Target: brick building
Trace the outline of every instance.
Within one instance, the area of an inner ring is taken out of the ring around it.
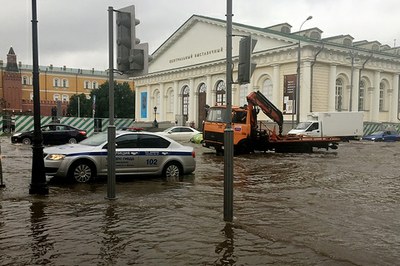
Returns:
[[[91,90],[95,89],[108,80],[108,71],[102,71],[67,68],[66,66],[60,67],[51,66],[40,66],[39,73],[41,115],[46,116],[50,116],[52,107],[58,107],[61,114],[65,114],[71,96],[75,94],[85,94],[89,99]],[[0,111],[4,114],[33,114],[33,76],[32,71],[33,69],[31,65],[25,65],[20,62],[17,63],[17,57],[12,47],[11,47],[7,55],[7,63],[0,59]],[[132,90],[134,90],[134,85],[133,81],[119,76],[114,78],[116,82],[128,82]]]

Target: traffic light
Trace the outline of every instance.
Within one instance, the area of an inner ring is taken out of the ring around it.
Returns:
[[[141,22],[135,18],[135,6],[133,5],[118,10],[116,19],[117,29],[117,69],[122,72],[130,72],[130,63],[129,58],[131,54],[131,50],[134,49],[135,44],[139,43],[141,41],[137,39],[136,40],[135,27]]]
[[[124,73],[130,74],[134,76],[138,75],[147,74],[148,68],[148,62],[149,58],[148,53],[148,43],[140,43],[140,40],[136,36],[136,26],[141,22],[135,18],[135,6],[133,5],[118,10],[116,22],[117,26],[117,69]]]
[[[255,69],[256,65],[255,63],[251,63],[251,56],[257,41],[256,39],[251,38],[251,36],[246,36],[241,39],[239,45],[239,54],[238,75],[238,83],[241,84],[246,84],[250,82],[250,79]]]
[[[129,60],[130,64],[130,68],[133,72],[133,76],[147,74],[148,72],[148,63],[149,59],[148,50],[148,43],[141,43],[137,45],[136,45],[134,49],[132,49],[130,55]]]

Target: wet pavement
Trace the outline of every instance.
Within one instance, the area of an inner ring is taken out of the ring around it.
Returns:
[[[0,189],[0,265],[268,265],[398,265],[400,261],[400,167],[398,161],[400,150],[400,143],[383,143],[353,142],[340,144],[339,149],[335,151],[320,150],[310,154],[285,154],[263,153],[234,157],[234,225],[226,224],[223,220],[223,157],[215,155],[212,151],[195,144],[188,144],[196,147],[197,169],[193,175],[185,176],[182,182],[165,181],[160,178],[118,178],[116,188],[117,200],[105,200],[107,192],[106,181],[102,180],[89,184],[76,184],[55,180],[49,180],[49,196],[28,195],[31,178],[31,147],[10,144],[9,138],[1,137],[2,158],[1,162],[5,187]]]

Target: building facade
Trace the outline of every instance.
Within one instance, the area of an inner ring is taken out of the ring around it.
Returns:
[[[39,73],[40,98],[41,108],[41,115],[46,116],[50,116],[52,107],[61,108],[60,112],[64,117],[71,96],[75,94],[85,94],[89,99],[91,90],[95,89],[108,80],[108,72],[104,71],[90,70],[67,68],[66,66],[60,67],[51,66],[40,66]],[[1,112],[9,114],[29,114],[33,112],[33,70],[31,65],[25,65],[20,62],[17,63],[17,57],[12,47],[11,47],[7,55],[7,63],[0,59],[0,80]],[[134,82],[126,78],[115,77],[115,82],[128,82],[132,90],[134,90]]]
[[[259,90],[282,111],[286,122],[292,121],[296,115],[296,98],[299,99],[299,117],[301,121],[306,120],[308,116],[314,112],[339,111],[363,111],[365,122],[382,122],[399,123],[399,94],[400,48],[383,45],[377,41],[355,41],[351,35],[342,35],[323,38],[320,28],[312,28],[292,33],[290,24],[285,23],[265,28],[233,23],[233,81],[237,80],[237,69],[239,42],[241,37],[250,35],[257,40],[252,59],[257,64],[249,85],[232,84],[232,104],[239,106],[246,104],[246,96],[252,91]],[[225,104],[226,95],[226,21],[202,16],[193,15],[168,39],[155,51],[149,64],[149,71],[147,75],[134,78],[136,87],[136,107],[135,116],[137,121],[153,121],[156,116],[158,121],[175,121],[181,124],[193,124],[199,128],[205,116],[205,107]],[[297,73],[298,65],[300,70],[300,91],[297,85]],[[260,113],[260,119],[268,121],[267,117]]]

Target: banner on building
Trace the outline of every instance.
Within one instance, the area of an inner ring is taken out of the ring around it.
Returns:
[[[296,101],[297,81],[297,75],[295,74],[293,75],[285,75],[284,78],[284,85],[283,106],[283,114],[295,114],[296,112]]]
[[[141,111],[141,118],[147,118],[147,92],[141,92],[141,99],[140,97],[141,101],[140,103]]]

